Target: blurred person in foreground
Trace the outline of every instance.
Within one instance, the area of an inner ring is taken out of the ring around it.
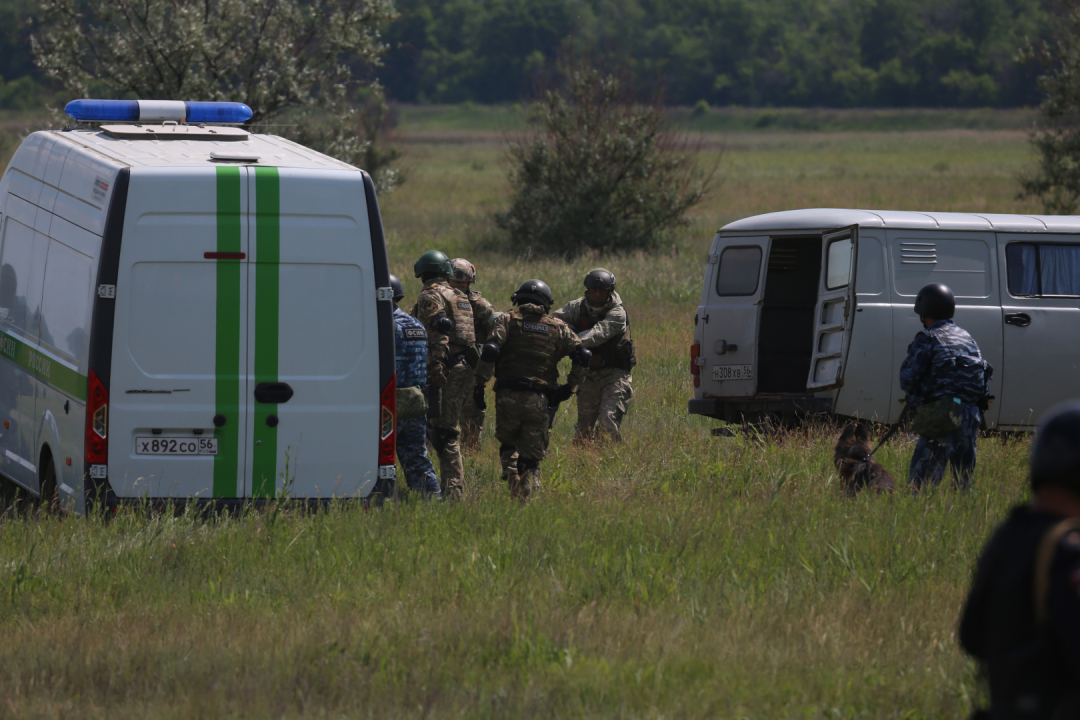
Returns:
[[[400,419],[406,405],[400,400],[404,394],[421,392],[427,381],[428,337],[423,325],[415,318],[399,308],[398,304],[404,296],[402,283],[395,275],[391,275],[390,280],[393,293],[396,355],[396,374],[398,393],[398,418],[396,424],[396,451],[409,487],[425,496],[439,498],[441,494],[439,483],[427,450],[427,419],[423,412],[423,400],[419,399],[420,413],[408,419]]]
[[[925,485],[937,486],[941,482],[946,466],[951,464],[955,486],[965,489],[969,488],[976,463],[978,437],[993,369],[982,357],[978,345],[969,333],[954,323],[955,301],[952,291],[942,283],[932,283],[923,287],[917,295],[914,308],[924,326],[911,343],[900,370],[900,386],[906,393],[907,405],[917,413],[910,429],[920,436],[910,463],[909,480],[916,492]]]
[[[630,321],[616,288],[616,277],[605,268],[595,268],[584,277],[585,294],[581,298],[571,301],[555,312],[553,316],[567,323],[577,334],[582,344],[592,352],[588,373],[577,392],[577,407],[578,415],[574,440],[596,437],[598,430],[617,441],[621,440],[621,422],[633,395],[631,370],[637,363],[630,331]]]
[[[476,281],[477,273],[475,265],[464,258],[455,258],[451,260],[453,272],[449,280],[449,286],[465,294],[472,306],[474,325],[475,344],[466,351],[466,361],[474,370],[478,362],[483,342],[490,334],[495,317],[499,315],[488,300],[482,297],[481,293],[470,288]],[[460,418],[460,426],[461,432],[460,443],[463,449],[472,449],[479,446],[482,431],[485,421],[485,411],[477,406],[474,397],[465,397]]]
[[[1080,718],[1080,401],[1070,401],[1050,410],[1039,424],[1029,460],[1033,502],[1013,508],[1005,522],[999,526],[979,557],[973,583],[959,625],[959,640],[964,650],[978,660],[982,677],[989,682],[990,709],[978,710],[972,718],[994,719],[1061,720]]]
[[[500,443],[500,458],[512,498],[526,502],[539,478],[539,463],[545,458],[550,432],[549,405],[555,405],[568,399],[585,374],[590,354],[566,324],[548,314],[552,303],[551,289],[541,280],[532,279],[524,282],[510,299],[518,308],[502,315],[495,320],[493,331],[484,344],[480,362],[477,366],[474,396],[480,408],[486,407],[484,389],[487,381],[494,372],[496,400],[496,437]],[[571,356],[572,365],[565,385],[558,384],[560,358]]]

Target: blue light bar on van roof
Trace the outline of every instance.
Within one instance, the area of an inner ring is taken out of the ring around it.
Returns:
[[[252,118],[252,110],[246,104],[231,102],[200,102],[145,100],[95,100],[82,99],[69,102],[64,111],[78,121],[101,122],[141,122],[145,123],[170,121],[193,123],[224,124],[242,124]]]

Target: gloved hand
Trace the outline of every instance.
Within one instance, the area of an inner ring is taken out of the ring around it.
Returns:
[[[444,315],[432,317],[431,325],[432,329],[444,335],[449,335],[453,332],[454,324],[450,318]]]
[[[435,361],[428,367],[428,381],[431,386],[437,388],[443,388],[447,383],[448,378],[446,364],[440,361]]]
[[[567,401],[571,398],[576,387],[568,383],[562,385],[558,385],[552,393],[552,398],[555,402],[560,403]]]
[[[477,408],[483,411],[486,410],[487,406],[485,395],[485,385],[480,383],[479,383],[474,386],[473,394],[473,398]]]

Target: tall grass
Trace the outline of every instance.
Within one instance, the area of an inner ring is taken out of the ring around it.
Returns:
[[[501,310],[520,281],[539,276],[551,284],[559,303],[577,296],[585,270],[600,264],[614,270],[632,319],[640,363],[623,445],[572,445],[572,402],[557,418],[540,494],[524,508],[509,502],[490,432],[465,465],[471,492],[458,504],[428,504],[410,496],[378,511],[340,503],[314,515],[285,508],[212,519],[128,509],[109,522],[6,511],[0,518],[0,717],[323,717],[916,718],[963,717],[976,690],[972,667],[955,646],[954,627],[975,555],[994,523],[1023,495],[1027,439],[983,439],[974,491],[841,498],[830,456],[836,428],[818,425],[786,433],[711,437],[712,422],[685,414],[691,390],[686,358],[706,248],[717,225],[748,214],[808,205],[858,205],[908,209],[1029,211],[1014,199],[1013,173],[1028,160],[1022,133],[965,133],[730,136],[724,154],[725,185],[659,256],[526,259],[495,243],[485,216],[505,194],[499,149],[489,142],[406,145],[410,181],[382,201],[393,270],[404,279],[410,303],[419,287],[409,271],[416,256],[432,246],[476,262],[480,288]],[[899,436],[877,456],[903,483],[913,439]]]

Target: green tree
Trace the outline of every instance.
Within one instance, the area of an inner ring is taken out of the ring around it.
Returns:
[[[381,88],[375,79],[359,79],[356,70],[376,67],[385,48],[380,38],[380,26],[395,16],[391,0],[43,0],[40,30],[32,37],[33,52],[41,69],[76,96],[87,96],[93,83],[102,83],[117,94],[152,99],[243,101],[253,109],[252,126],[263,125],[297,141],[348,162],[375,161],[382,166],[365,168],[387,190],[397,177],[389,165],[394,153],[377,152],[375,136],[384,107]],[[366,111],[358,110],[356,100],[366,101]]]
[[[508,143],[512,197],[508,211],[496,215],[496,223],[508,233],[511,246],[522,251],[568,256],[592,249],[607,251],[651,250],[662,243],[667,232],[686,223],[685,213],[702,199],[713,183],[716,170],[701,170],[687,141],[674,136],[659,98],[642,99],[625,71],[603,73],[584,59],[560,61],[561,86],[542,89],[532,108],[535,118],[534,129]]]
[[[1040,62],[1045,70],[1037,83],[1046,96],[1040,107],[1040,118],[1031,135],[1031,141],[1039,155],[1039,166],[1036,172],[1020,179],[1022,189],[1018,197],[1036,197],[1040,199],[1047,214],[1075,214],[1080,202],[1080,46],[1076,42],[1080,29],[1080,4],[1074,0],[1063,0],[1062,15],[1057,30],[1050,39],[1029,45],[1023,56]]]

